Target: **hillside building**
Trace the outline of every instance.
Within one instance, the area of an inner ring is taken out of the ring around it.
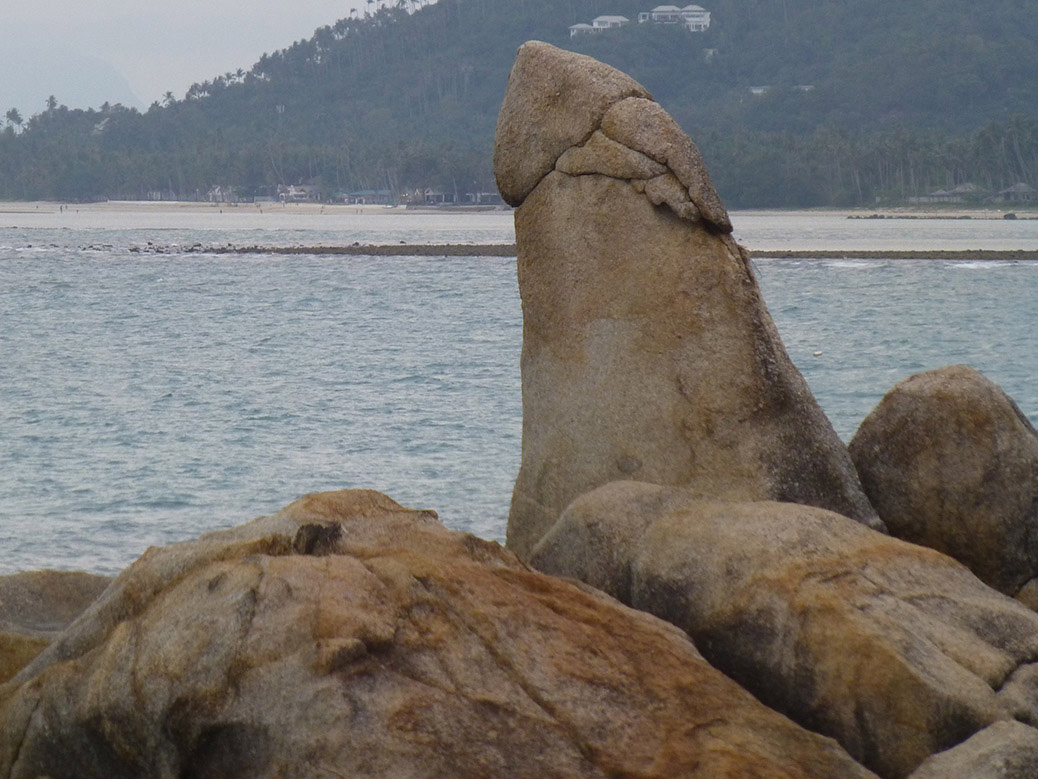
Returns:
[[[1021,182],[1013,185],[999,192],[996,198],[1004,202],[1030,202],[1038,200],[1038,191],[1026,183]]]
[[[704,32],[711,26],[710,12],[698,5],[690,5],[680,8],[674,5],[660,5],[649,11],[639,13],[638,19],[639,23],[651,22],[657,24],[680,24],[684,26],[691,32]]]
[[[592,24],[581,23],[573,25],[568,28],[571,38],[581,34],[596,33],[611,29],[618,28],[630,22],[627,17],[616,15],[601,15],[592,20]]]
[[[669,24],[680,24],[691,32],[705,32],[711,25],[711,13],[699,5],[690,5],[683,7],[672,5],[660,5],[651,10],[638,13],[638,23]],[[571,38],[584,34],[596,33],[626,25],[631,21],[625,17],[617,15],[602,15],[592,20],[591,24],[583,23],[574,24],[568,28]]]

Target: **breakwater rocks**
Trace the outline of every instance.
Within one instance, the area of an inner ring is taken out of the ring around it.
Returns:
[[[280,255],[374,256],[378,256],[511,257],[516,255],[515,244],[371,244],[294,246],[229,245],[205,245],[200,243],[187,246],[155,245],[133,246],[128,250],[134,254],[159,254],[192,253],[228,255],[263,254]]]
[[[115,579],[40,571],[0,579],[0,779],[208,776],[232,777],[581,777],[1031,779],[1038,774],[1038,497],[1038,435],[1005,393],[971,369],[953,366],[899,383],[865,421],[849,450],[836,438],[774,331],[746,254],[729,236],[729,221],[692,144],[636,82],[595,61],[533,42],[521,48],[502,111],[495,160],[502,191],[517,207],[518,264],[524,313],[523,456],[508,528],[508,548],[442,527],[434,511],[406,509],[378,492],[353,490],[308,495],[269,517],[148,552]]]
[[[188,245],[147,243],[128,247],[128,253],[138,255],[177,255],[181,254],[318,256],[447,257],[514,257],[518,254],[516,244],[374,244],[287,246],[222,244],[212,245],[199,243]],[[752,252],[752,257],[760,259],[874,259],[994,261],[1038,261],[1038,250],[850,250],[827,250],[761,250]],[[91,245],[82,247],[83,251],[111,252],[111,245]]]
[[[870,777],[834,743],[771,711],[706,663],[684,633],[652,616],[625,608],[602,593],[531,571],[498,545],[443,528],[432,513],[405,509],[379,493],[359,490],[308,496],[275,515],[189,543],[149,551],[125,572],[70,628],[0,693],[0,776],[101,778],[138,776],[303,777],[608,777]]]
[[[1038,260],[1038,250],[968,250],[783,250],[754,251],[752,257],[759,258],[782,259],[839,259],[886,260],[890,259],[909,260],[950,260],[973,261],[1031,261]]]

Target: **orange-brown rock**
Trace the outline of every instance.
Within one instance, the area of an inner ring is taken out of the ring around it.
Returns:
[[[942,551],[967,565],[979,578],[1001,591],[1014,596],[1038,575],[1038,434],[1016,404],[993,382],[968,366],[950,366],[909,377],[895,386],[862,423],[849,447],[867,493],[892,535]],[[1021,598],[1038,608],[1034,583]]]
[[[507,545],[524,559],[569,503],[581,493],[622,478],[686,487],[707,496],[740,500],[785,500],[825,507],[878,527],[879,523],[861,488],[850,457],[787,355],[764,304],[747,255],[728,235],[732,226],[695,146],[669,115],[625,75],[591,59],[533,41],[520,48],[501,110],[495,147],[495,171],[499,186],[515,206],[519,283],[524,319],[522,362],[523,424],[522,458],[508,520]]]
[[[836,738],[855,758],[885,777],[905,777],[931,754],[952,747],[995,721],[1014,718],[1038,723],[1038,614],[981,583],[965,566],[937,552],[883,535],[833,512],[788,503],[703,501],[682,490],[632,482],[615,482],[577,499],[532,553],[531,564],[549,573],[579,578],[686,630],[706,658],[766,703],[809,728]]]
[[[11,779],[145,776],[296,777],[694,777],[717,778],[871,777],[836,745],[767,709],[703,661],[685,634],[655,618],[626,608],[601,593],[531,571],[498,545],[442,528],[431,512],[408,511],[376,492],[346,491],[305,497],[276,515],[184,544],[148,551],[74,625],[0,692],[0,776]]]

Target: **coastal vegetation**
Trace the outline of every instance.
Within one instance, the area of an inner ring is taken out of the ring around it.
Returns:
[[[634,21],[618,29],[569,38],[568,26],[606,13],[635,18],[651,4],[629,0],[445,0],[423,7],[403,1],[365,16],[354,12],[244,69],[192,85],[182,97],[168,93],[143,113],[114,103],[89,110],[68,109],[53,96],[41,96],[40,108],[7,106],[0,138],[0,199],[204,199],[215,189],[241,197],[276,196],[279,188],[308,182],[328,198],[362,190],[389,192],[392,198],[430,187],[461,203],[467,194],[494,191],[490,154],[500,98],[516,48],[527,39],[539,39],[598,58],[636,77],[698,142],[721,196],[732,207],[854,206],[897,202],[972,182],[980,199],[1022,182],[1038,188],[1038,19],[1022,0],[992,0],[981,13],[966,0],[930,0],[909,4],[885,0],[711,0],[712,25],[704,33]]]

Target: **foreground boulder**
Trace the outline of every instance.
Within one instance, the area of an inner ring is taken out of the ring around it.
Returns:
[[[442,528],[431,512],[408,511],[377,492],[349,491],[308,496],[270,517],[186,544],[151,550],[124,572],[99,601],[12,682],[0,689],[0,777],[261,777],[732,777],[871,777],[836,745],[767,709],[705,662],[682,632],[648,615],[626,609],[603,594],[530,571],[500,546]]]
[[[54,571],[31,571],[0,577],[0,683],[7,681],[38,654],[88,606],[99,596],[112,580],[110,577],[80,572]]]
[[[895,386],[863,422],[849,446],[866,492],[893,535],[943,552],[966,564],[979,578],[1004,593],[1015,595],[1038,575],[1038,434],[1016,405],[996,384],[967,366],[951,366],[913,376]],[[1031,606],[1038,606],[1038,592],[1030,595]]]
[[[847,452],[786,353],[763,302],[746,254],[728,235],[732,226],[693,143],[637,82],[600,62],[532,41],[519,50],[499,118],[494,156],[498,186],[515,211],[519,283],[524,319],[522,362],[523,424],[522,460],[508,520],[507,545],[524,558],[572,499],[596,486],[621,478],[688,487],[704,495],[742,500],[776,499],[821,506],[879,527]]]
[[[581,579],[686,630],[705,657],[767,704],[813,730],[836,738],[855,758],[885,777],[905,777],[929,755],[952,747],[997,720],[1017,718],[1038,724],[1038,614],[984,585],[961,564],[934,551],[885,536],[837,514],[817,508],[779,503],[731,503],[698,500],[681,490],[634,482],[615,482],[577,499],[535,549],[530,562],[540,570]]]

